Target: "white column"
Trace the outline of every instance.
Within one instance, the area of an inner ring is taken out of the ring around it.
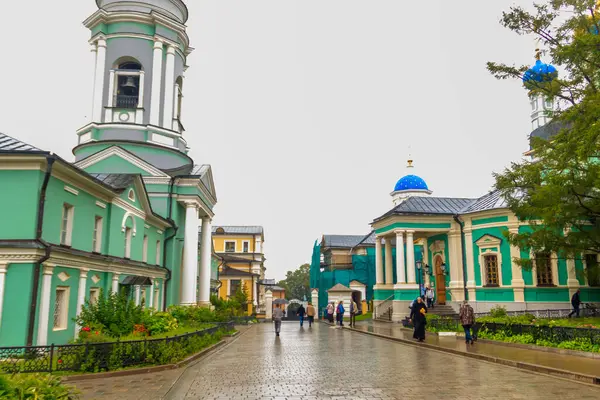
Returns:
[[[4,262],[3,262],[1,263],[0,264],[0,329],[2,326],[2,316],[3,306],[4,292],[6,276],[8,267],[8,263]]]
[[[160,294],[158,308],[159,310],[164,311],[163,306],[165,304],[164,301],[164,291],[165,283],[164,280],[160,286],[159,291]]]
[[[160,116],[160,100],[162,76],[163,50],[163,43],[155,40],[154,45],[152,79],[151,95],[150,118],[150,124],[152,125],[159,126]]]
[[[43,346],[47,345],[50,311],[51,289],[53,270],[54,266],[43,266],[43,272],[41,294],[38,326],[37,343],[38,346]]]
[[[318,289],[312,289],[311,294],[311,302],[314,307],[316,311],[316,319],[319,319],[320,317],[319,312],[319,294]]]
[[[376,284],[379,285],[384,283],[383,278],[383,267],[381,247],[382,243],[382,238],[380,237],[376,237],[375,249],[376,255],[375,253],[376,267]]]
[[[89,118],[89,122],[93,122],[93,117],[95,108],[95,104],[96,78],[97,55],[97,47],[96,43],[92,43],[91,46],[90,50],[93,55],[92,54],[93,62],[93,72],[92,93],[91,108]]]
[[[162,126],[167,129],[171,129],[173,121],[173,106],[175,74],[175,48],[172,46],[168,46],[167,50],[165,74],[165,96],[164,101],[163,122]]]
[[[467,288],[469,296],[469,301],[476,301],[476,294],[475,290],[476,286],[475,276],[473,244],[471,225],[471,221],[466,221],[464,230],[465,238],[465,253],[467,272]],[[503,268],[500,264],[499,269]]]
[[[145,72],[140,70],[139,81],[138,104],[136,111],[135,118],[135,122],[138,124],[143,124],[144,108],[144,98],[145,76]]]
[[[406,245],[407,249],[406,250],[407,276],[407,280],[409,284],[416,284],[415,260],[414,249],[414,242],[413,238],[414,232],[413,230],[406,231],[407,235]]]
[[[138,306],[140,305],[141,291],[141,286],[139,285],[135,285],[135,305]]]
[[[511,244],[510,247],[510,255],[511,269],[512,275],[511,286],[513,287],[514,299],[515,302],[525,302],[524,295],[524,289],[525,285],[523,277],[521,267],[513,260],[520,259],[520,248]],[[518,221],[515,226],[509,227],[509,233],[514,234],[518,234]]]
[[[205,306],[210,305],[210,292],[211,270],[212,241],[211,220],[207,215],[202,218],[202,234],[200,262],[200,285],[199,304]]]
[[[106,39],[98,39],[97,44],[96,67],[95,76],[93,109],[92,122],[102,122],[104,83],[106,56]]]
[[[422,254],[423,260],[422,258],[423,265],[429,265],[430,271],[430,273],[433,269],[433,267],[430,263],[428,257],[428,250],[427,243],[428,245],[427,239],[424,239],[423,250]],[[426,273],[425,273],[425,284],[426,286],[430,286],[431,282],[430,281],[430,274]]]
[[[396,254],[397,284],[401,284],[406,283],[405,263],[404,248],[404,231],[396,231]]]
[[[116,273],[113,273],[112,280],[112,285],[111,289],[113,293],[118,294],[119,284],[119,278],[120,274]]]
[[[113,112],[112,107],[114,107],[114,97],[115,92],[114,88],[115,82],[115,70],[111,69],[109,72],[108,93],[107,109],[105,115],[104,122],[113,122]]]
[[[152,284],[150,288],[150,292],[148,304],[146,305],[148,309],[149,308],[153,308],[154,304],[154,298],[155,284],[155,280],[156,279],[152,278]]]
[[[81,269],[80,272],[78,292],[77,302],[76,309],[76,316],[78,316],[81,312],[83,305],[85,301],[86,288],[87,284],[87,277],[88,269]],[[75,330],[74,335],[76,339],[81,327],[77,324],[75,324]]]
[[[197,304],[196,295],[198,260],[198,212],[196,203],[192,202],[187,202],[186,207],[185,228],[184,241],[183,274],[181,304],[186,305],[193,305]]]
[[[385,239],[385,283],[388,285],[393,285],[393,267],[392,244],[392,240],[390,236]]]
[[[268,289],[265,294],[265,302],[266,310],[265,319],[270,320],[272,319],[273,297],[272,293],[270,289]]]

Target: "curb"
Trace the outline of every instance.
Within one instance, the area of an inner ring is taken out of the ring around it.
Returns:
[[[152,373],[181,368],[217,350],[226,344],[227,340],[222,340],[190,356],[183,360],[176,363],[156,366],[115,371],[103,372],[86,374],[72,375],[61,377],[61,382],[69,383],[74,382],[107,378],[128,376],[133,375]],[[233,338],[237,337],[239,333],[237,330],[234,334],[229,336]]]
[[[372,332],[368,332],[351,328],[343,328],[355,332],[373,336],[421,348],[425,348],[438,351],[475,359],[482,361],[487,361],[493,363],[544,374],[549,375],[556,376],[580,382],[596,385],[600,385],[600,376],[596,376],[553,368],[534,364],[509,360],[475,353],[469,353],[457,350],[434,345],[423,342],[419,343],[408,340],[382,334]]]

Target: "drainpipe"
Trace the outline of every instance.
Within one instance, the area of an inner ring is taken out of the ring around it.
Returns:
[[[30,309],[28,321],[27,342],[27,346],[33,346],[33,340],[35,321],[37,310],[38,293],[39,289],[41,268],[42,264],[50,258],[51,247],[46,241],[42,239],[44,213],[47,189],[53,166],[56,159],[54,155],[49,154],[46,157],[47,166],[40,192],[38,203],[37,221],[35,241],[44,247],[45,253],[34,265],[32,288],[30,299]]]
[[[453,216],[454,220],[459,224],[461,233],[461,247],[463,270],[464,297],[468,301],[467,279],[466,266],[466,252],[465,245],[464,226],[464,222],[460,221],[458,214]]]
[[[165,238],[163,245],[163,268],[167,270],[167,276],[163,283],[164,290],[163,291],[163,310],[166,310],[167,304],[167,292],[168,288],[167,284],[171,278],[171,270],[166,267],[167,251],[167,242],[175,237],[178,231],[178,227],[175,222],[172,218],[172,192],[174,184],[176,177],[172,177],[169,184],[168,196],[168,216],[167,220],[171,225],[173,229],[173,233],[169,236]]]

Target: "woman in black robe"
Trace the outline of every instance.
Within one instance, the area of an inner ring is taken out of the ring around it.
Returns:
[[[413,338],[418,339],[420,343],[423,342],[425,338],[425,334],[426,316],[427,308],[423,302],[422,298],[419,296],[413,304],[411,312],[410,319],[414,326],[414,331]]]

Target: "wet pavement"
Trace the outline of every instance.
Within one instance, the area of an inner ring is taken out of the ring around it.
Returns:
[[[572,399],[600,399],[600,388],[463,357],[416,347],[336,328],[320,323],[310,328],[300,328],[297,322],[283,323],[281,337],[275,337],[271,324],[259,324],[246,332],[234,342],[186,371],[168,394],[167,399],[177,400],[184,399],[393,399],[545,399],[549,398]]]
[[[467,345],[462,337],[450,336],[440,336],[426,333],[426,343],[456,350],[484,355],[514,361],[529,363],[589,375],[600,376],[600,359],[589,358],[566,354],[561,354],[540,350],[536,350],[491,343],[478,341],[473,345]],[[402,328],[401,324],[372,321],[362,321],[357,324],[357,329],[399,338],[412,341],[412,331]]]

